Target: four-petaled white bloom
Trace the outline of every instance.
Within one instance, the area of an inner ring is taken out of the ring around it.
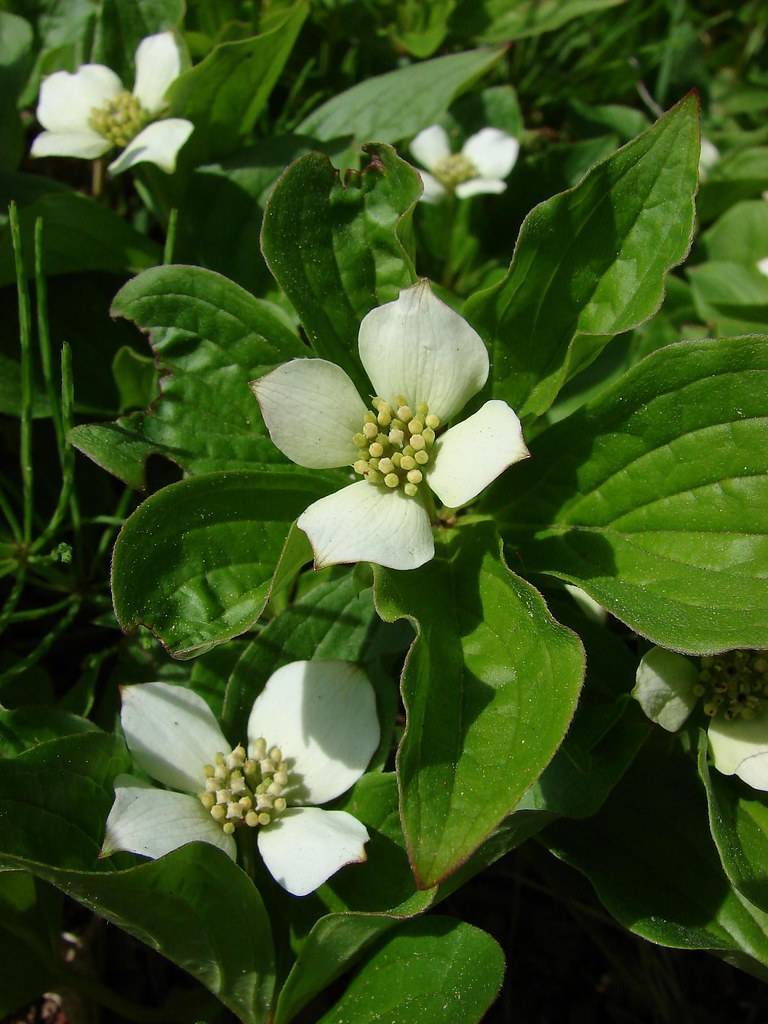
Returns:
[[[489,371],[488,353],[480,337],[462,317],[434,296],[427,280],[400,292],[399,299],[371,310],[361,322],[358,341],[360,358],[376,392],[368,411],[349,376],[338,366],[323,359],[296,358],[251,384],[273,443],[295,463],[313,469],[351,466],[363,479],[310,505],[297,521],[313,545],[316,568],[343,562],[369,561],[394,569],[416,569],[434,556],[434,543],[424,488],[431,488],[444,505],[455,508],[471,501],[508,466],[528,456],[518,417],[504,401],[490,400],[466,420],[439,433],[485,385]]]
[[[157,681],[123,688],[121,719],[124,736],[137,766],[167,788],[155,788],[132,776],[117,776],[114,803],[108,818],[101,857],[122,850],[156,858],[195,840],[208,842],[236,858],[235,829],[257,829],[257,845],[267,868],[281,886],[298,897],[313,891],[344,865],[366,860],[364,845],[370,838],[364,826],[348,812],[322,810],[318,806],[343,794],[362,776],[379,742],[380,733],[373,690],[365,674],[352,663],[340,661],[292,662],[274,672],[253,705],[248,724],[248,749],[229,745],[207,703],[190,689]]]
[[[648,717],[671,733],[680,729],[701,699],[705,715],[710,718],[708,736],[715,766],[722,774],[735,775],[754,788],[768,792],[768,651],[733,651],[722,655],[701,658],[698,664],[691,658],[655,646],[645,654],[639,665],[633,694]]]
[[[507,188],[505,179],[514,167],[519,153],[519,144],[517,139],[503,131],[490,127],[482,129],[467,140],[459,153],[452,154],[447,134],[440,125],[432,125],[419,133],[410,144],[411,154],[428,170],[420,172],[424,184],[423,201],[435,203],[451,192],[461,199],[484,193],[501,193]]]
[[[115,175],[140,162],[152,162],[168,173],[175,170],[177,154],[193,130],[192,122],[178,118],[157,119],[166,106],[166,92],[182,70],[181,55],[177,41],[171,32],[164,32],[142,39],[135,54],[136,76],[133,92],[128,92],[117,75],[108,67],[97,64],[82,65],[73,73],[58,71],[46,78],[41,86],[37,117],[45,130],[34,140],[31,151],[32,157],[65,156],[94,159],[117,147],[124,150],[109,166],[109,171]]]

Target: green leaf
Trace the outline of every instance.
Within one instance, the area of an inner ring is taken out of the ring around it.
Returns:
[[[416,890],[406,851],[406,844],[401,825],[397,781],[394,772],[366,774],[350,792],[334,805],[350,813],[364,823],[371,832],[371,840],[366,849],[368,860],[366,864],[354,871],[342,872],[332,877],[320,891],[319,896],[332,911],[344,910],[370,914],[385,914],[395,918],[404,918],[423,912],[432,902],[436,890]]]
[[[279,995],[274,1024],[287,1024],[315,997],[359,960],[375,942],[399,923],[399,919],[389,915],[340,913],[326,915],[314,924],[306,939]]]
[[[451,27],[454,32],[488,43],[502,42],[536,36],[556,29],[577,17],[611,8],[625,2],[625,0],[511,0],[463,0],[451,20]]]
[[[273,672],[290,661],[336,659],[360,663],[368,675],[375,690],[381,735],[378,749],[372,757],[368,771],[382,768],[390,754],[397,707],[396,693],[392,686],[391,675],[383,670],[381,645],[376,641],[388,627],[381,624],[375,614],[371,587],[361,588],[351,571],[337,577],[338,569],[313,574],[313,586],[275,616],[247,645],[233,665],[227,683],[222,719],[230,737],[246,736],[248,719],[254,701]],[[307,561],[312,556],[307,549]]]
[[[707,759],[708,745],[706,734],[702,730],[699,751],[699,773],[704,784],[707,796],[710,828],[725,872],[735,889],[761,910],[768,912],[768,795],[750,787],[735,776],[724,776],[716,770],[711,770]]]
[[[262,251],[270,269],[299,314],[314,349],[321,356],[344,367],[364,394],[370,390],[356,354],[359,323],[371,308],[397,298],[400,290],[415,281],[415,269],[402,237],[422,187],[417,173],[388,146],[372,145],[364,147],[371,160],[362,172],[349,172],[343,184],[327,157],[312,152],[291,165],[277,183],[266,209],[262,231]]]
[[[706,252],[708,260],[717,262],[740,263],[753,269],[758,261],[768,257],[768,204],[764,199],[738,202],[719,218],[716,223],[703,233],[699,240]]]
[[[376,607],[386,621],[407,617],[418,630],[400,683],[408,721],[397,757],[403,821],[417,885],[425,888],[437,883],[466,860],[516,804],[545,768],[563,738],[576,705],[584,669],[583,649],[577,637],[552,619],[538,591],[509,571],[500,557],[495,533],[486,525],[461,529],[439,548],[435,559],[420,569],[405,573],[376,569]]]
[[[17,100],[27,74],[32,54],[33,36],[32,27],[25,19],[6,11],[0,11],[0,170],[14,170],[22,157],[24,146],[24,132],[17,108]]]
[[[504,976],[504,954],[494,939],[478,928],[446,917],[430,916],[401,925],[395,933],[386,939],[358,973],[334,1008],[321,1018],[321,1024],[342,1024],[353,1020],[357,1024],[371,1024],[385,1020],[395,1020],[400,1024],[421,1024],[425,1021],[440,1021],[446,1024],[476,1024],[481,1021],[498,994]]]
[[[392,143],[413,135],[436,121],[453,100],[483,76],[504,54],[505,48],[471,50],[412,64],[387,73],[369,78],[327,101],[303,120],[296,130],[320,140],[328,140],[343,136],[352,136],[352,144],[357,147],[367,141]]]
[[[63,342],[74,340],[72,358],[75,387],[75,414],[85,417],[108,417],[116,415],[118,408],[118,395],[110,367],[115,355],[122,345],[144,342],[129,324],[113,320],[109,315],[109,305],[116,291],[125,282],[125,275],[83,273],[51,276],[47,283],[48,317],[52,349],[52,375],[55,382],[60,376],[60,353]],[[9,316],[0,326],[0,404],[7,400],[6,411],[19,413],[20,379],[18,331],[16,316]],[[35,398],[32,409],[37,417],[50,416],[50,408],[42,375],[36,366],[34,376]],[[4,296],[6,302],[10,301],[10,289]]]
[[[153,359],[137,352],[129,346],[123,346],[116,353],[112,363],[112,372],[118,391],[121,412],[133,409],[146,407],[153,401],[158,389],[158,376]]]
[[[334,478],[319,472],[292,471],[278,472],[239,471],[200,475],[163,488],[140,505],[123,526],[115,545],[112,568],[112,588],[116,617],[125,631],[144,625],[152,630],[176,658],[190,658],[248,630],[259,618],[270,593],[276,571],[290,574],[312,557],[304,534],[288,538],[292,522],[311,502],[334,490]]]
[[[91,52],[91,62],[104,64],[117,72],[127,87],[133,86],[135,71],[134,53],[142,39],[160,32],[179,28],[183,20],[185,5],[184,0],[101,0]]]
[[[708,223],[723,213],[730,207],[741,200],[760,197],[761,192],[768,189],[768,147],[752,147],[731,152],[718,161],[711,169],[702,185],[698,203],[699,215],[704,223]]]
[[[524,796],[515,813],[531,810],[569,817],[586,817],[595,814],[634,759],[652,728],[637,704],[629,695],[635,682],[637,655],[614,633],[601,624],[587,619],[568,595],[553,595],[548,604],[558,621],[574,630],[585,645],[587,671],[584,685],[577,709],[565,739],[545,771]]]
[[[35,220],[42,217],[45,227],[45,268],[48,275],[80,271],[137,272],[159,262],[160,250],[156,243],[134,230],[126,219],[119,216],[110,209],[78,193],[58,188],[39,195],[18,208],[23,250],[32,254]],[[13,252],[7,220],[4,216],[0,222],[0,286],[15,281]],[[24,175],[3,175],[0,181],[0,192],[13,189],[15,182]],[[30,276],[34,271],[32,259],[27,259],[27,271]]]
[[[7,870],[0,873],[0,1014],[12,1021],[11,1014],[39,997],[58,982],[57,973],[53,965],[56,957],[49,938],[61,929],[59,901],[45,897],[52,892],[24,871]]]
[[[366,774],[343,801],[334,805],[351,813],[366,825],[372,837],[366,847],[367,861],[353,871],[339,872],[315,894],[332,912],[316,920],[302,944],[297,958],[280,993],[275,1014],[275,1024],[286,1024],[309,1002],[355,963],[376,940],[404,919],[427,910],[432,902],[435,891],[419,892],[415,890],[399,819],[397,783],[393,773]]]
[[[737,647],[768,647],[768,611],[764,597],[768,555],[768,450],[764,437],[768,403],[768,338],[754,337],[678,343],[654,352],[583,409],[545,431],[530,444],[532,457],[490,493],[486,503],[502,511],[509,540],[520,545],[520,558],[526,572],[543,572],[574,583],[636,631],[663,646],[690,653],[711,653]]]
[[[593,124],[598,124],[609,130],[617,133],[623,141],[627,141],[646,130],[649,124],[648,118],[643,112],[632,107],[616,104],[603,104],[591,105],[575,98],[569,103],[573,110],[585,120]]]
[[[24,707],[11,710],[0,708],[0,757],[12,757],[33,746],[64,736],[95,730],[96,726],[87,720],[69,712],[52,707]]]
[[[201,155],[210,160],[231,153],[240,146],[262,112],[292,50],[308,12],[307,2],[300,0],[287,12],[284,20],[271,30],[261,35],[219,45],[200,63],[180,76],[168,91],[172,114],[192,121],[195,126],[187,158],[190,163],[199,163]]]
[[[263,294],[274,285],[259,247],[263,212],[275,182],[290,163],[310,152],[325,152],[332,156],[347,149],[345,144],[319,143],[305,136],[285,135],[261,140],[258,146],[216,163],[198,166],[190,176],[180,209],[176,245],[177,261],[209,268],[225,275],[255,294]]]
[[[398,22],[395,32],[396,42],[410,54],[419,58],[429,57],[441,46],[448,32],[448,20],[458,0],[432,0],[427,4],[401,4],[398,9]]]
[[[692,233],[699,148],[698,107],[695,97],[687,97],[639,137],[593,168],[578,186],[535,207],[523,222],[507,276],[490,288],[469,298],[465,313],[489,346],[493,368],[492,395],[507,401],[522,417],[538,416],[547,410],[566,381],[597,356],[613,336],[641,324],[661,306],[666,272],[686,256]]]
[[[707,324],[712,334],[727,335],[765,332],[768,322],[768,277],[760,272],[754,265],[746,266],[739,262],[726,262],[715,261],[700,264],[685,271],[691,282],[696,311],[702,322]]]
[[[675,751],[676,739],[657,736],[658,743],[648,745],[596,817],[580,822],[558,822],[543,834],[544,841],[557,855],[589,877],[603,903],[624,927],[655,943],[679,949],[702,949],[725,955],[729,962],[768,978],[768,917],[734,893],[725,877],[708,829],[705,800],[692,761]]]
[[[459,99],[452,107],[448,117],[459,125],[465,138],[469,137],[481,127],[495,127],[519,139],[524,131],[523,117],[516,91],[511,85],[496,85],[466,94]]]
[[[192,843],[160,859],[123,870],[111,870],[111,861],[97,859],[106,819],[113,800],[112,784],[115,775],[130,768],[123,742],[100,732],[48,742],[0,765],[0,815],[5,823],[0,833],[0,867],[25,868],[165,955],[206,986],[246,1024],[265,1023],[274,981],[274,960],[269,922],[260,897],[253,883],[225,854],[205,843]]]
[[[222,276],[196,267],[164,266],[147,271],[124,286],[114,300],[112,315],[127,317],[149,334],[160,372],[165,374],[161,393],[147,412],[137,412],[110,424],[87,424],[74,428],[69,437],[73,444],[104,468],[132,486],[144,487],[144,463],[149,454],[162,454],[191,473],[248,467],[261,463],[286,462],[268,437],[247,382],[305,351],[278,307],[252,296]]]
[[[39,92],[40,81],[42,77],[60,69],[72,70],[90,60],[90,47],[97,15],[97,5],[91,0],[67,0],[66,3],[48,3],[37,8],[38,15],[35,26],[37,59],[32,73],[27,81],[20,100],[21,105],[34,106]]]
[[[259,634],[253,638],[233,669],[228,682],[222,719],[232,736],[245,735],[252,704],[271,674],[290,661],[336,659],[360,662],[364,660],[369,639],[376,618],[370,590],[361,591],[350,572],[339,578],[320,582],[269,622]]]

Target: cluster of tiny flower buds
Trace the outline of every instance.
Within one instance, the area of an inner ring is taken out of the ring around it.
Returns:
[[[477,177],[479,172],[472,162],[462,152],[444,157],[432,169],[432,174],[446,189],[451,190],[460,184]]]
[[[353,436],[354,443],[360,450],[360,458],[353,463],[354,471],[373,484],[382,485],[393,490],[399,488],[409,497],[415,496],[424,477],[440,423],[438,416],[429,413],[429,407],[423,402],[413,410],[403,396],[397,396],[394,406],[378,396],[372,400],[373,411],[366,413],[361,431]]]
[[[94,109],[91,113],[89,120],[90,127],[116,146],[122,148],[128,145],[142,129],[149,119],[138,99],[125,90],[109,101],[101,108]]]
[[[225,833],[231,835],[238,824],[253,827],[268,825],[286,809],[287,802],[283,794],[288,784],[288,767],[279,747],[268,749],[266,741],[259,737],[252,746],[252,756],[248,758],[242,745],[238,745],[230,754],[217,753],[214,764],[204,765],[205,789],[200,795],[201,802]]]
[[[705,714],[710,717],[720,714],[728,721],[737,718],[748,719],[754,718],[761,704],[768,695],[768,652],[754,652],[739,650],[715,656],[702,657],[698,682],[694,689],[696,695],[704,699],[703,708]]]

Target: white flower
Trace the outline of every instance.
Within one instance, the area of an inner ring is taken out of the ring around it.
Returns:
[[[36,117],[45,130],[34,140],[31,151],[32,157],[67,156],[96,159],[116,147],[124,150],[109,166],[110,173],[117,174],[140,162],[152,162],[168,173],[175,170],[177,154],[193,130],[192,122],[177,118],[157,119],[164,109],[167,90],[181,72],[181,55],[176,39],[170,31],[142,39],[135,54],[136,78],[133,92],[128,92],[117,75],[108,67],[97,64],[82,65],[74,73],[59,71],[46,78],[41,87]]]
[[[768,276],[768,256],[757,261],[756,266],[757,270],[764,275]]]
[[[700,665],[680,654],[655,647],[646,653],[639,665],[633,694],[648,717],[670,732],[682,727],[699,700],[703,701],[703,712],[709,717],[708,736],[715,766],[722,774],[735,775],[754,788],[768,792],[768,655],[764,652],[735,651],[712,657],[700,658]]]
[[[443,433],[438,433],[485,384],[489,371],[488,353],[481,339],[464,319],[434,296],[426,280],[400,292],[399,299],[371,310],[362,321],[358,339],[360,359],[374,387],[373,411],[367,410],[348,375],[336,365],[321,359],[294,359],[251,384],[273,443],[294,462],[309,469],[351,466],[363,479],[310,505],[297,521],[312,543],[317,568],[344,562],[368,561],[396,569],[414,569],[434,557],[434,544],[429,515],[427,484],[446,506],[454,508],[470,502],[507,467],[528,455],[517,416],[504,401],[489,400],[472,416]]]
[[[496,128],[487,127],[467,139],[459,154],[452,154],[447,134],[440,125],[432,125],[419,133],[410,144],[411,153],[428,171],[420,171],[424,186],[422,201],[435,203],[451,192],[462,199],[483,193],[502,193],[506,188],[505,179],[515,165],[519,151],[519,143],[514,137]]]
[[[235,829],[257,828],[257,845],[267,868],[281,886],[297,897],[310,893],[346,864],[365,861],[366,828],[347,812],[321,810],[317,805],[333,800],[351,787],[363,774],[379,742],[380,734],[373,689],[363,672],[351,663],[340,661],[293,662],[275,671],[254,703],[248,723],[248,750],[228,744],[208,705],[192,690],[157,681],[123,688],[121,720],[124,737],[137,765],[167,789],[155,788],[132,776],[117,776],[114,804],[109,814],[101,857],[122,850],[156,858],[197,839],[216,846],[236,858]]]

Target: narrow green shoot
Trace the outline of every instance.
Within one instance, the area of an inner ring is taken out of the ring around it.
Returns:
[[[32,532],[34,477],[31,440],[33,388],[31,339],[31,307],[22,247],[21,233],[17,205],[12,201],[9,212],[17,285],[21,355],[21,375],[20,464],[22,484],[22,494],[23,542],[29,544]]]

